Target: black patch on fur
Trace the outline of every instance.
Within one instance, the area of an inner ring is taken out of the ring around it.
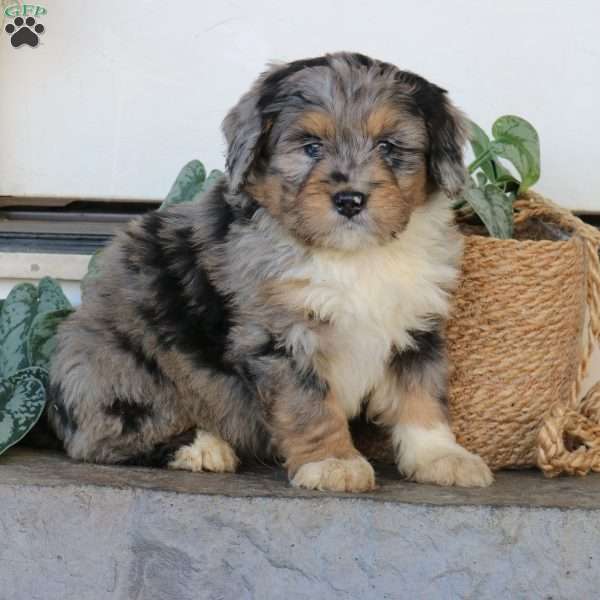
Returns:
[[[111,332],[118,348],[125,353],[133,357],[138,367],[148,373],[154,380],[157,384],[163,384],[170,381],[168,377],[163,373],[154,357],[149,356],[145,351],[141,345],[136,342],[127,334],[116,329],[111,329]]]
[[[319,376],[315,370],[311,368],[307,370],[299,368],[295,359],[288,351],[274,336],[270,335],[264,343],[257,347],[248,360],[243,363],[240,367],[240,374],[246,383],[256,387],[257,376],[252,369],[252,359],[264,357],[269,357],[281,360],[285,360],[290,366],[298,386],[300,388],[308,394],[316,394],[321,397],[325,397],[329,390],[329,386],[327,382]]]
[[[64,403],[64,399],[62,387],[60,383],[52,382],[49,387],[49,395],[50,401],[48,405],[48,417],[52,423],[56,424],[56,434],[62,440],[76,432],[78,428],[78,424],[74,414],[73,406],[66,407]]]
[[[249,197],[242,206],[237,206],[233,208],[236,218],[236,222],[242,224],[246,224],[252,219],[256,212],[260,207],[259,203],[254,199]]]
[[[447,91],[431,83],[421,76],[409,71],[404,71],[398,70],[395,79],[401,84],[408,86],[413,89],[413,93],[412,97],[414,102],[408,105],[408,107],[414,116],[428,117],[432,116],[434,112],[438,110],[440,101],[444,101],[445,95]]]
[[[167,349],[174,347],[191,358],[197,367],[210,367],[221,372],[232,373],[232,365],[224,358],[227,340],[232,321],[232,316],[229,300],[217,290],[198,258],[200,249],[194,239],[194,232],[191,227],[168,223],[169,213],[152,213],[143,219],[142,227],[146,235],[137,244],[142,244],[141,259],[154,277],[152,288],[154,294],[139,309],[141,315],[156,332],[160,345]],[[217,203],[210,215],[215,219],[211,244],[223,242],[234,219],[233,210],[225,201]]]
[[[126,434],[139,432],[145,421],[153,415],[153,411],[150,406],[144,405],[128,399],[115,398],[109,407],[105,408],[105,413],[110,416],[120,418],[122,425],[122,433]]]
[[[315,370],[311,369],[308,371],[299,371],[296,366],[296,371],[297,379],[300,385],[305,392],[315,393],[321,397],[325,397],[329,391],[329,386],[327,382],[319,376]]]
[[[414,86],[415,91],[412,96],[414,103],[408,105],[413,115],[423,117],[428,132],[429,146],[426,158],[429,174],[438,185],[442,184],[439,164],[444,160],[457,165],[457,169],[463,163],[462,149],[458,142],[458,131],[457,124],[450,111],[446,95],[447,91],[417,75],[406,71],[399,71],[397,81]]]
[[[228,233],[231,225],[237,216],[233,208],[227,203],[223,201],[223,206],[219,205],[218,210],[216,209],[211,212],[211,216],[215,218],[213,234],[215,242],[222,242]],[[181,230],[182,240],[183,244],[189,244],[191,240],[192,234],[192,229],[188,227]]]
[[[288,358],[286,351],[277,341],[273,335],[268,334],[267,339],[261,344],[252,350],[246,358],[238,363],[237,369],[240,376],[245,385],[254,393],[258,386],[258,382],[262,372],[260,365],[256,360],[266,357],[280,357]]]
[[[159,444],[146,452],[137,455],[117,462],[117,464],[127,466],[165,467],[173,460],[177,451],[183,446],[192,444],[196,436],[196,430],[189,430],[173,437],[168,441],[162,444]]]
[[[241,363],[238,367],[238,373],[244,385],[250,390],[255,390],[257,387],[258,378],[258,374],[252,369],[251,362],[246,360]]]
[[[367,56],[359,53],[354,53],[351,55],[353,59],[361,65],[367,67],[367,68],[371,67],[374,63],[374,60]]]
[[[307,393],[317,395],[324,398],[327,394],[329,390],[329,386],[327,382],[319,376],[314,368],[304,369],[300,369],[295,359],[285,348],[279,347],[275,347],[274,355],[284,358],[289,362],[294,374],[299,387]]]
[[[273,335],[269,335],[267,340],[262,344],[258,346],[254,354],[257,356],[274,356],[287,357],[288,355],[284,348]]]
[[[411,331],[409,332],[415,343],[415,347],[406,349],[401,352],[394,350],[390,362],[390,366],[400,377],[404,374],[417,372],[429,366],[433,363],[438,362],[444,359],[444,342],[438,330],[430,331]]]
[[[335,183],[345,183],[349,181],[348,175],[342,173],[338,171],[333,171],[330,176],[331,180]]]

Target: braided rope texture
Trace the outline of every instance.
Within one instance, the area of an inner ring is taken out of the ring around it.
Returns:
[[[450,367],[449,408],[454,431],[460,443],[483,458],[492,469],[530,466],[536,463],[537,438],[548,410],[556,402],[563,404],[570,400],[581,356],[581,340],[585,311],[585,263],[581,244],[576,238],[566,241],[518,241],[469,236],[465,239],[463,277],[454,299],[454,312],[446,330]]]
[[[536,463],[546,476],[551,477],[563,474],[576,475],[585,475],[591,471],[600,471],[600,381],[580,400],[581,383],[586,374],[591,353],[600,340],[600,261],[598,252],[600,245],[600,232],[591,226],[585,224],[568,211],[535,194],[531,194],[515,205],[524,212],[523,218],[539,218],[556,224],[582,241],[587,268],[585,285],[586,293],[587,322],[584,330],[582,355],[569,397],[563,401],[556,400],[545,418],[537,439]]]

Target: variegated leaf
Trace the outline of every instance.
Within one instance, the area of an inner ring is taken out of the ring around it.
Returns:
[[[165,200],[161,205],[158,210],[163,210],[172,205],[191,201],[202,189],[206,176],[206,172],[203,164],[197,160],[192,160],[184,166],[178,175],[174,183]]]
[[[39,378],[42,374],[43,369],[34,368],[21,370],[7,378],[0,380],[0,454],[21,440],[35,424],[43,412],[46,400],[45,383]]]
[[[28,366],[26,342],[27,333],[37,313],[38,303],[38,294],[36,288],[28,283],[19,284],[13,288],[4,302],[0,311],[0,377],[5,377]]]
[[[37,310],[38,314],[46,312],[67,309],[71,309],[72,305],[65,295],[61,287],[56,281],[49,277],[43,277],[38,284],[38,293],[39,301]]]
[[[48,368],[51,356],[52,356],[56,347],[56,332],[59,325],[74,311],[70,307],[65,309],[39,314],[35,317],[28,332],[27,341],[27,352],[29,365]]]

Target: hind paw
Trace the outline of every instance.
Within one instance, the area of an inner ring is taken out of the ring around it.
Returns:
[[[178,449],[173,459],[167,466],[172,469],[188,470],[194,472],[207,471],[220,473],[225,472],[234,472],[239,462],[237,457],[234,451],[229,444],[219,437],[211,433],[199,430],[193,443]]]

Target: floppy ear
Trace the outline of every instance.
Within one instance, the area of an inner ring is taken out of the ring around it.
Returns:
[[[233,191],[239,191],[253,167],[259,165],[259,159],[263,158],[270,131],[282,107],[279,87],[286,78],[306,68],[325,66],[329,64],[329,57],[325,56],[299,60],[288,63],[271,63],[267,71],[262,74],[254,84],[249,92],[245,94],[225,118],[223,124],[223,131],[228,145],[226,161],[226,165],[230,180],[230,186]]]
[[[226,166],[229,175],[231,191],[238,191],[243,184],[254,162],[261,152],[266,142],[270,123],[263,115],[260,107],[265,73],[255,83],[249,92],[243,95],[236,105],[229,111],[223,122],[222,129],[227,143]]]
[[[469,128],[467,119],[447,98],[446,91],[427,82],[416,94],[417,103],[422,110],[425,118],[429,139],[428,164],[429,175],[433,182],[449,196],[454,197],[460,194],[465,185],[467,173],[463,161],[463,148],[468,138]]]

